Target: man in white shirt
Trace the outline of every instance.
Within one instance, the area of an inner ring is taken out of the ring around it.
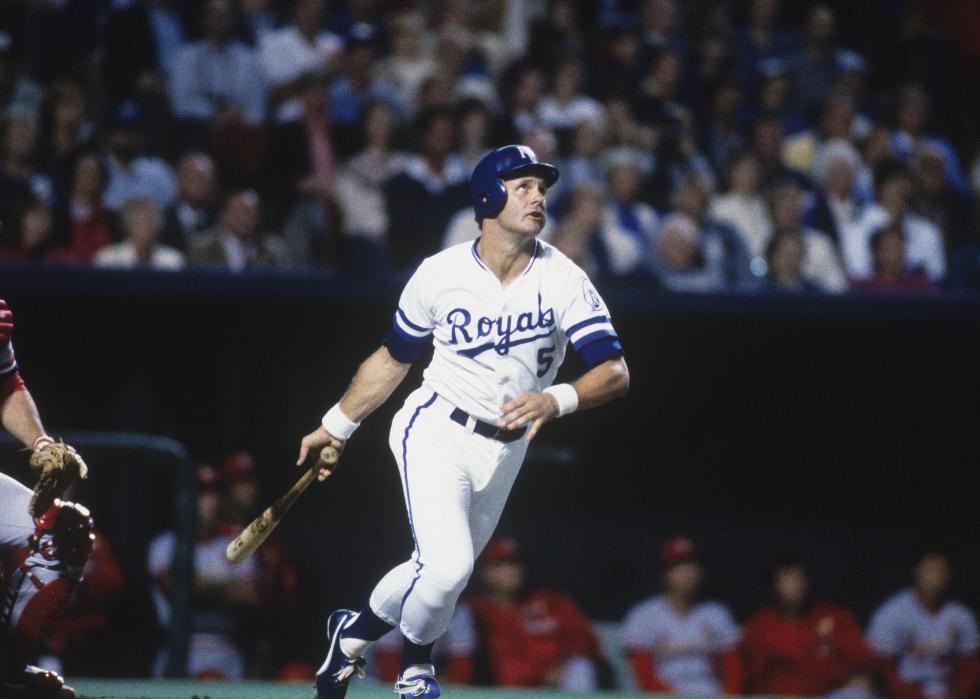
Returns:
[[[184,256],[176,249],[157,243],[162,229],[162,215],[154,202],[144,198],[135,198],[128,201],[122,208],[121,216],[126,236],[126,241],[102,248],[94,257],[94,265],[98,267],[124,268],[129,269],[140,267],[164,271],[175,271],[184,268]]]
[[[264,37],[260,47],[262,65],[271,93],[272,102],[276,107],[275,117],[279,123],[300,122],[304,114],[302,96],[309,88],[323,89],[327,79],[335,71],[335,63],[343,48],[343,41],[334,34],[321,29],[325,12],[324,0],[298,0],[294,9],[292,23],[283,28]]]

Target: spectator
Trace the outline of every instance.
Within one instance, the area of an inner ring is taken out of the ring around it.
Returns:
[[[932,107],[927,93],[921,85],[912,83],[902,89],[897,110],[897,128],[891,133],[891,145],[896,155],[909,164],[921,145],[929,146],[940,153],[944,162],[946,178],[954,191],[962,195],[969,194],[969,185],[960,165],[959,160],[953,147],[946,139],[927,133]]]
[[[54,194],[52,181],[48,175],[37,170],[34,164],[37,142],[36,117],[35,112],[22,109],[11,110],[3,122],[2,161],[0,172],[4,180],[20,183],[16,186],[8,185],[16,192],[29,192],[32,198],[39,198],[51,205],[54,201]],[[6,194],[8,190],[6,186],[0,193]]]
[[[758,158],[761,169],[761,183],[764,188],[780,182],[791,180],[804,190],[812,190],[812,183],[807,175],[784,162],[784,137],[786,128],[780,115],[774,114],[763,114],[754,119],[752,135],[752,149]]]
[[[896,594],[885,602],[873,615],[868,630],[868,641],[887,666],[886,677],[888,690],[894,696],[963,699],[974,696],[980,683],[980,658],[978,654],[978,634],[976,617],[966,606],[949,598],[949,586],[952,575],[951,555],[943,547],[931,546],[923,549],[917,556],[914,565],[912,587]]]
[[[20,212],[16,239],[5,245],[0,247],[0,259],[24,261],[41,261],[49,255],[54,244],[53,235],[52,216],[48,204],[40,199],[32,199]]]
[[[211,157],[202,152],[191,152],[181,158],[177,167],[177,199],[164,210],[164,229],[161,242],[183,252],[187,251],[189,243],[213,224],[216,187],[215,165]]]
[[[573,188],[579,185],[604,186],[606,179],[606,169],[602,155],[606,144],[606,134],[602,124],[595,121],[583,121],[574,131],[572,139],[572,152],[563,171],[567,171],[568,187]]]
[[[644,53],[649,56],[665,49],[669,49],[681,52],[685,49],[684,42],[678,31],[679,25],[678,11],[676,4],[673,0],[644,0],[639,12],[641,24],[641,40]]]
[[[761,193],[761,177],[760,162],[757,156],[750,151],[742,151],[733,158],[728,165],[727,192],[714,198],[710,210],[712,218],[730,226],[738,232],[753,258],[762,258],[765,246],[772,233],[772,223],[765,202]]]
[[[186,35],[186,19],[181,12],[177,0],[150,0],[136,3],[114,3],[107,17],[105,31],[105,54],[102,63],[103,77],[111,102],[122,102],[137,99],[140,92],[148,90],[161,91],[172,78],[178,54],[184,43]]]
[[[766,256],[767,269],[764,286],[766,291],[788,293],[820,293],[826,290],[821,285],[804,275],[805,241],[801,233],[794,231],[782,231],[774,234],[767,243]]]
[[[187,656],[187,675],[197,679],[219,679],[242,680],[247,673],[244,658],[234,638],[243,614],[259,606],[258,568],[255,558],[250,557],[234,567],[225,556],[225,550],[233,537],[219,533],[220,495],[220,476],[213,467],[204,465],[198,468],[197,533],[194,554],[194,578],[191,602],[192,606]],[[150,544],[148,555],[148,571],[152,580],[151,590],[158,620],[162,627],[167,627],[171,619],[172,563],[176,546],[176,535],[170,530],[157,536]],[[161,649],[154,668],[154,675],[159,677],[167,664],[167,652]]]
[[[808,129],[787,139],[783,151],[784,160],[792,167],[810,176],[814,175],[814,161],[817,152],[822,144],[831,141],[850,142],[855,116],[854,106],[849,97],[841,94],[833,94],[823,102],[820,118],[814,128]]]
[[[221,210],[216,227],[209,232],[203,233],[191,244],[188,257],[191,264],[223,267],[235,273],[240,273],[253,268],[281,266],[284,262],[284,251],[281,241],[276,237],[260,233],[261,217],[261,203],[258,194],[251,190],[243,190],[229,195]]]
[[[913,191],[912,208],[916,213],[932,223],[943,235],[944,248],[949,251],[976,240],[980,231],[971,230],[972,219],[971,200],[969,196],[953,188],[945,175],[945,163],[943,153],[933,145],[922,145],[913,156],[911,171],[913,182]]]
[[[470,174],[458,156],[451,152],[455,125],[452,112],[445,109],[436,109],[421,113],[414,132],[418,134],[420,154],[409,157],[402,171],[385,182],[384,191],[388,223],[387,248],[389,256],[396,269],[406,269],[418,264],[423,258],[439,250],[450,219],[458,210],[469,204],[468,178]]]
[[[183,45],[176,54],[171,92],[174,115],[185,122],[178,128],[193,128],[207,132],[213,125],[220,129],[228,122],[240,122],[257,127],[265,117],[266,97],[263,73],[257,52],[233,37],[233,10],[228,0],[209,0],[202,9],[204,36],[203,40]]]
[[[282,123],[296,123],[304,117],[304,109],[301,97],[311,89],[321,90],[329,77],[335,72],[343,46],[342,40],[337,35],[321,30],[326,9],[324,0],[297,0],[293,7],[291,23],[277,31],[266,35],[260,44],[261,59],[277,122]]]
[[[895,161],[886,161],[879,165],[875,173],[876,202],[868,208],[858,224],[859,230],[856,234],[843,242],[844,261],[851,276],[857,278],[866,278],[872,275],[870,239],[874,232],[883,226],[892,223],[900,225],[905,234],[906,248],[906,265],[910,270],[923,272],[934,281],[941,279],[945,276],[946,263],[941,232],[932,223],[911,210],[913,187],[909,172],[902,164]]]
[[[402,13],[393,18],[391,24],[391,53],[376,63],[377,75],[398,94],[398,104],[405,105],[413,114],[416,107],[416,100],[423,82],[435,70],[435,65],[424,41],[426,27],[423,17],[416,13]]]
[[[378,38],[375,30],[370,24],[360,23],[351,27],[351,33],[347,38],[342,59],[342,70],[330,86],[327,108],[337,140],[341,144],[356,142],[360,122],[366,105],[373,101],[387,101],[399,112],[403,111],[395,91],[372,74],[372,68],[375,57]]]
[[[836,139],[823,144],[817,151],[814,160],[814,175],[819,186],[805,217],[805,223],[827,235],[841,249],[845,246],[845,241],[860,233],[858,225],[865,205],[857,196],[856,178],[862,166],[860,154],[848,141]]]
[[[932,293],[936,291],[935,285],[923,272],[906,269],[906,252],[905,233],[899,224],[886,224],[872,235],[870,242],[874,273],[871,277],[852,281],[852,289],[859,291],[881,292],[900,291]]]
[[[801,50],[790,59],[790,71],[795,89],[798,110],[803,113],[809,113],[826,99],[829,94],[837,73],[837,51],[835,45],[836,18],[833,9],[826,4],[820,3],[810,7],[806,20]]]
[[[740,235],[733,227],[714,218],[710,213],[710,204],[713,188],[710,178],[701,172],[692,171],[681,180],[675,189],[672,200],[674,210],[689,217],[699,226],[706,245],[712,248],[717,246],[724,265],[724,283],[727,288],[736,289],[750,285],[753,281],[748,250]]]
[[[465,166],[472,171],[478,162],[491,148],[491,139],[494,122],[493,115],[487,105],[475,97],[471,97],[462,101],[457,109],[459,129],[459,151]]]
[[[101,248],[94,257],[94,264],[99,267],[132,269],[141,267],[164,271],[174,271],[184,268],[184,257],[179,251],[159,243],[159,239],[162,229],[162,216],[156,204],[150,199],[135,198],[126,202],[120,213],[125,236],[125,241]]]
[[[394,149],[398,123],[392,107],[387,102],[377,101],[366,107],[363,124],[366,147],[347,162],[337,177],[334,192],[340,213],[344,238],[344,267],[353,273],[375,276],[386,272],[388,268],[385,255],[384,243],[388,225],[383,188],[385,181],[402,171],[406,164],[406,156]]]
[[[582,184],[568,194],[569,210],[555,231],[549,242],[584,270],[590,278],[598,277],[600,264],[598,259],[602,253],[600,239],[602,228],[604,201],[602,190]]]
[[[544,125],[551,129],[563,131],[572,129],[584,121],[601,121],[603,117],[603,108],[596,100],[583,94],[582,90],[585,74],[585,67],[581,58],[570,55],[560,62],[552,76],[550,92],[542,98],[539,108],[539,115]]]
[[[748,691],[755,694],[805,696],[828,695],[854,697],[871,697],[870,673],[874,666],[874,659],[852,614],[841,607],[811,598],[807,569],[798,557],[789,555],[777,559],[771,568],[772,604],[749,617],[743,629],[743,646],[748,674]]]
[[[824,234],[814,229],[803,226],[803,206],[802,193],[794,183],[787,183],[775,188],[770,195],[770,208],[774,234],[789,234],[797,236],[803,247],[803,276],[827,292],[839,293],[847,290],[847,278],[837,250],[831,240]]]
[[[601,239],[601,264],[603,273],[619,276],[626,276],[644,273],[660,217],[653,208],[639,200],[642,172],[638,158],[632,153],[622,152],[611,162],[608,171],[608,185],[609,199],[604,213]]]
[[[34,111],[40,107],[44,93],[43,88],[27,76],[25,71],[19,71],[15,55],[13,38],[7,31],[0,31],[0,115],[6,114],[9,110],[19,108]]]
[[[86,94],[79,84],[72,82],[58,82],[51,86],[46,95],[41,111],[41,136],[39,140],[36,160],[40,169],[50,175],[58,205],[63,204],[63,200],[71,186],[71,174],[74,167],[74,161],[82,151],[90,147],[94,128],[86,119]]]
[[[436,641],[433,648],[434,664],[439,675],[446,678],[449,683],[466,685],[474,683],[474,656],[477,645],[477,632],[472,613],[465,602],[460,602],[456,607],[445,634]],[[400,658],[404,644],[404,638],[398,629],[394,629],[377,640],[372,648],[377,669],[377,677],[384,682],[395,682],[400,670]]]
[[[730,81],[719,86],[713,96],[710,118],[700,132],[699,137],[700,148],[706,155],[712,167],[713,172],[720,174],[725,166],[734,156],[745,148],[745,144],[739,119],[743,100],[743,88],[737,83]]]
[[[666,217],[657,232],[653,244],[653,251],[650,265],[654,275],[663,287],[675,291],[705,293],[720,291],[725,284],[725,252],[718,239],[706,239],[697,223],[685,214],[673,213]]]
[[[514,540],[498,538],[488,544],[479,562],[479,576],[485,592],[468,600],[481,632],[481,639],[489,658],[494,685],[504,687],[549,687],[566,692],[594,691],[597,687],[598,664],[601,658],[596,635],[588,621],[570,598],[549,588],[529,588],[519,548]]]
[[[665,592],[641,602],[630,609],[624,622],[623,643],[637,684],[643,691],[700,696],[740,693],[742,687],[743,671],[737,649],[739,630],[729,610],[721,603],[699,600],[702,572],[695,544],[685,536],[667,540],[661,550],[660,560],[663,567]]]
[[[780,0],[752,0],[749,12],[749,20],[747,26],[739,32],[737,43],[737,62],[740,80],[745,84],[750,85],[758,84],[758,71],[763,62],[769,59],[777,59],[788,60],[797,49],[797,43],[794,37],[780,28],[779,23],[781,8]]]
[[[119,233],[117,217],[103,206],[103,197],[107,181],[107,170],[104,162],[94,151],[81,153],[74,161],[67,201],[61,205],[58,218],[59,229],[67,233],[68,238],[63,247],[54,252],[61,258],[90,263],[99,251],[112,243]]]
[[[108,184],[104,196],[104,203],[111,211],[119,211],[127,201],[134,198],[149,199],[161,210],[173,202],[176,196],[176,183],[174,174],[167,163],[163,160],[144,153],[141,129],[143,121],[142,111],[135,103],[129,102],[117,106],[111,111],[107,120],[105,144],[107,149]]]

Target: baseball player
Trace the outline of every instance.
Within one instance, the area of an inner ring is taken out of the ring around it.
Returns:
[[[13,315],[6,302],[0,298],[0,422],[7,431],[32,450],[31,465],[41,472],[34,492],[8,476],[0,473],[0,563],[4,572],[0,608],[0,697],[69,698],[76,695],[58,674],[28,664],[35,656],[41,642],[48,634],[55,616],[67,602],[73,588],[79,581],[92,547],[93,523],[86,507],[57,499],[77,476],[86,476],[87,467],[72,447],[56,442],[44,432],[36,406],[19,373],[11,341]]]
[[[435,351],[420,387],[410,394],[392,422],[389,441],[401,480],[414,547],[410,558],[383,577],[360,612],[338,609],[327,622],[328,652],[316,676],[316,692],[321,699],[343,697],[353,674],[363,675],[364,653],[369,645],[396,626],[407,640],[395,692],[405,696],[433,698],[441,694],[430,659],[431,645],[445,631],[457,600],[473,570],[474,562],[493,532],[531,440],[550,419],[605,403],[627,392],[629,377],[621,346],[604,303],[584,273],[556,249],[536,238],[546,221],[546,193],[560,175],[554,166],[539,162],[530,147],[511,144],[488,153],[476,166],[470,178],[471,199],[481,235],[475,241],[453,246],[423,261],[403,290],[390,331],[380,348],[362,363],[347,391],[322,419],[322,425],[301,440],[299,465],[311,450],[345,444],[361,422],[390,396],[430,339]],[[572,384],[551,385],[570,341],[589,370]]]
[[[892,696],[962,699],[976,695],[980,682],[980,637],[976,618],[967,606],[949,597],[952,568],[950,554],[941,547],[931,546],[919,551],[915,561],[913,585],[889,598],[872,616],[867,634],[868,642],[883,661],[886,684]]]
[[[737,650],[740,632],[729,610],[719,602],[699,600],[698,595],[701,586],[702,572],[695,543],[687,537],[674,537],[665,542],[659,555],[664,569],[664,593],[643,601],[633,607],[626,616],[623,644],[638,686],[645,691],[700,696],[739,693],[743,673]]]

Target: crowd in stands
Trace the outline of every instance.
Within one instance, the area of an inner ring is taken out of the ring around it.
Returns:
[[[919,0],[860,4],[842,19],[841,4],[670,0],[485,0],[469,3],[428,0],[291,0],[117,0],[9,1],[0,24],[0,258],[167,270],[204,265],[238,272],[257,267],[314,268],[372,277],[409,270],[426,255],[479,234],[468,205],[467,180],[474,163],[492,146],[523,142],[563,172],[549,196],[550,220],[542,235],[597,277],[638,280],[676,291],[754,290],[801,293],[901,291],[921,293],[980,287],[980,163],[976,140],[956,129],[971,110],[943,80],[977,80],[960,67],[976,54],[977,17],[962,3],[946,8]]]

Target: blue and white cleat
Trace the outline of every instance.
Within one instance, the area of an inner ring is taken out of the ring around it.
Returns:
[[[363,679],[365,675],[363,668],[365,661],[362,657],[352,659],[346,656],[340,647],[341,630],[356,613],[350,610],[341,609],[332,613],[328,619],[327,637],[329,645],[325,661],[315,675],[315,690],[318,699],[344,699],[348,684],[354,675]]]
[[[401,696],[425,699],[435,699],[441,695],[441,689],[435,677],[434,667],[430,664],[411,667],[401,674],[395,684],[395,692]]]

